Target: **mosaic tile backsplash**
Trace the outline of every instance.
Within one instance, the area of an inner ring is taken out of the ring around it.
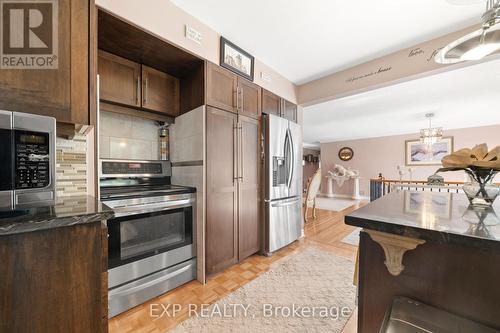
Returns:
[[[86,195],[87,193],[87,181],[86,177],[87,161],[86,157],[87,145],[86,136],[78,134],[71,140],[64,139],[58,137],[56,141],[56,187],[57,197],[70,197]]]

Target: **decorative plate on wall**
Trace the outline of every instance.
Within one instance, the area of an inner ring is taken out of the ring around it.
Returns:
[[[339,150],[338,155],[339,159],[343,161],[348,161],[352,159],[354,154],[352,149],[348,147],[344,147]]]

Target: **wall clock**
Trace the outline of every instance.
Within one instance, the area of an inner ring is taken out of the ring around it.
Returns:
[[[338,155],[339,159],[343,161],[348,161],[352,159],[354,154],[352,149],[348,147],[344,147],[339,150]]]

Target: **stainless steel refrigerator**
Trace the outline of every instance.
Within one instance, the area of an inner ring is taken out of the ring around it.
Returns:
[[[283,118],[273,115],[263,115],[263,125],[265,156],[265,198],[264,202],[265,206],[264,253],[268,255],[298,239],[302,233],[302,153],[301,149],[302,141],[302,135],[301,126]]]

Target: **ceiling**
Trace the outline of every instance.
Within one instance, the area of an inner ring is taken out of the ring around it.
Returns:
[[[177,5],[247,51],[294,83],[301,84],[411,46],[480,22],[485,0],[348,0],[207,0],[171,0]]]
[[[431,76],[315,105],[305,108],[303,114],[304,142],[310,144],[358,139],[412,133],[417,134],[420,128],[428,127],[428,122],[425,118],[425,113],[434,112],[433,126],[451,129],[500,124],[500,95],[498,91],[500,84],[500,58],[494,60]]]

